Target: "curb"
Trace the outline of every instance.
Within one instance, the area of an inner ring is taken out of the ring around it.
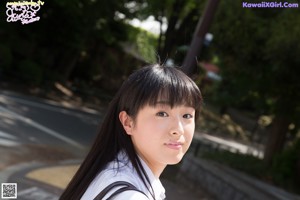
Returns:
[[[17,200],[40,200],[44,199],[51,200],[57,200],[59,197],[63,189],[59,187],[55,187],[54,185],[47,182],[47,179],[43,180],[33,176],[29,177],[28,175],[41,170],[45,170],[41,172],[46,172],[51,169],[55,168],[72,166],[77,165],[82,161],[80,160],[66,160],[58,163],[49,165],[44,163],[37,162],[33,162],[18,164],[7,168],[0,172],[0,183],[17,183]],[[36,175],[40,176],[42,173]],[[2,193],[2,186],[1,188],[1,195]]]
[[[77,165],[83,161],[81,160],[65,160],[51,165],[43,163],[37,162],[24,163],[12,166],[0,172],[0,179],[1,183],[17,183],[17,200],[58,200],[61,193],[62,193],[63,189],[52,185],[47,182],[47,178],[43,177],[32,178],[28,177],[28,174],[36,173],[35,176],[39,176],[39,173],[35,172],[46,172],[50,169],[59,169],[59,167],[68,167],[72,166]],[[189,189],[178,183],[176,181],[174,182],[165,178],[161,178],[162,183],[166,189],[166,194],[169,199],[176,200],[188,199],[191,200],[213,200],[210,196],[206,191],[202,191],[202,194],[200,195],[194,190]],[[60,179],[64,177],[59,174],[61,173],[56,173]],[[41,178],[41,182],[37,179]],[[56,180],[63,181],[58,179]],[[61,170],[58,171],[61,172]]]

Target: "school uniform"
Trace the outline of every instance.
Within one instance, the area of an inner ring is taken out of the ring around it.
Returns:
[[[118,155],[119,162],[115,161],[110,162],[104,170],[98,174],[94,180],[93,180],[84,194],[80,200],[92,200],[106,187],[112,183],[119,181],[125,181],[130,183],[136,187],[140,192],[132,190],[125,191],[119,194],[112,199],[115,200],[153,200],[152,196],[139,177],[135,169],[134,169],[125,152],[120,152]],[[155,199],[158,200],[165,200],[165,190],[161,183],[159,179],[155,177],[150,169],[144,161],[141,158],[140,160],[149,179],[152,187],[154,191]],[[104,200],[111,194],[119,188],[114,188],[105,196]]]

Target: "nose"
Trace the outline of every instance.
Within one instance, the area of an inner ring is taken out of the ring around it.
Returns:
[[[175,136],[176,134],[176,136],[180,136],[184,134],[184,126],[182,121],[178,116],[176,119],[175,117],[172,121],[172,125],[171,128],[170,133]]]

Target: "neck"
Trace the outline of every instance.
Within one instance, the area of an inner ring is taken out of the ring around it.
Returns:
[[[146,164],[151,171],[155,178],[159,178],[166,166],[167,165],[163,164],[153,163],[146,159],[142,156],[140,156],[141,160]]]
[[[147,162],[147,164],[151,170],[153,174],[156,178],[159,178],[166,166],[166,165],[158,167],[156,167],[152,166],[154,167],[150,166]]]

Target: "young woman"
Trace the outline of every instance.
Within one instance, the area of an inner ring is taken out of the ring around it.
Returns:
[[[140,69],[133,73],[124,83],[110,104],[98,135],[90,151],[79,169],[60,198],[60,200],[84,200],[103,199],[126,200],[161,200],[165,199],[165,191],[159,179],[159,177],[167,165],[177,164],[182,158],[190,146],[194,132],[195,126],[195,120],[199,111],[202,101],[200,90],[194,82],[179,69],[157,65],[152,65]],[[116,183],[121,184],[118,186],[111,185]]]

